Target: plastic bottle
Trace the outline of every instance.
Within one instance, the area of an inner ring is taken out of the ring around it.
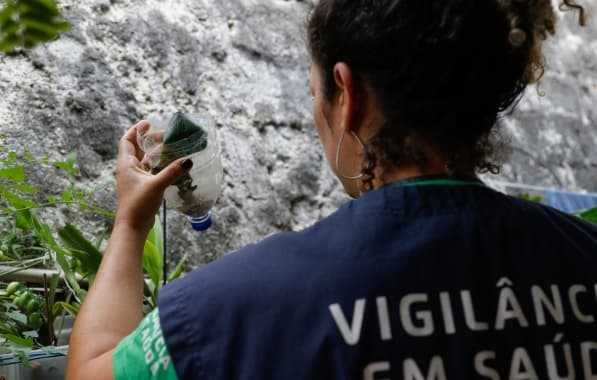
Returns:
[[[139,132],[137,138],[139,147],[147,154],[143,162],[149,165],[153,173],[157,173],[173,161],[184,157],[193,160],[193,166],[190,172],[174,184],[168,187],[164,194],[167,207],[175,209],[187,216],[193,229],[197,231],[207,230],[212,224],[211,210],[220,194],[223,180],[223,172],[220,155],[220,151],[214,121],[209,117],[195,114],[187,115],[177,112],[168,123],[158,120],[150,120],[151,127],[148,131]],[[180,134],[181,128],[175,129],[182,123],[187,126],[196,125],[198,129],[187,130]]]

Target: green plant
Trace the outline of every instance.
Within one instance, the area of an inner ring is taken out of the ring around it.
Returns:
[[[43,321],[43,316],[41,313],[43,305],[43,298],[26,287],[21,283],[16,281],[8,284],[6,288],[6,293],[3,297],[5,301],[9,300],[11,304],[17,307],[27,318],[20,321],[19,322],[26,327],[34,331],[40,328]]]
[[[0,51],[7,52],[12,52],[19,49],[29,49],[39,43],[50,41],[56,39],[61,33],[69,28],[69,24],[63,20],[54,0],[1,0],[0,5]]]
[[[532,195],[525,193],[524,193],[520,195],[519,194],[519,198],[529,201],[537,203],[542,203],[543,201],[543,197],[539,195]]]
[[[162,226],[158,217],[156,217],[154,226],[149,233],[145,243],[143,255],[143,268],[147,276],[146,281],[146,295],[145,302],[147,311],[151,310],[157,307],[157,302],[158,296],[164,282],[164,254],[163,233]],[[182,274],[187,258],[186,253],[171,273],[167,277],[165,282],[170,282],[175,280]]]
[[[576,215],[583,219],[588,221],[590,222],[597,223],[597,207],[596,207],[594,208],[593,208],[576,213]]]
[[[12,282],[6,286],[5,294],[0,295],[0,336],[3,340],[1,346],[5,350],[21,357],[26,357],[26,354],[30,349],[42,346],[38,340],[39,336],[39,330],[45,322],[45,318],[43,312],[45,300],[38,294],[27,288],[21,282]]]
[[[0,313],[0,341],[0,347],[24,359],[28,350],[50,344],[55,344],[54,321],[67,314],[76,316],[101,263],[102,257],[101,248],[105,238],[105,233],[94,242],[89,241],[76,225],[77,217],[71,218],[72,222],[59,227],[48,222],[59,207],[68,207],[77,215],[88,212],[98,213],[113,218],[113,213],[92,204],[93,192],[76,184],[78,173],[75,154],[70,154],[62,161],[52,161],[45,158],[39,159],[28,153],[19,154],[7,148],[0,138],[0,249],[5,246],[0,258],[6,260],[3,264],[11,264],[11,269],[0,273],[0,278],[34,266],[59,267],[65,287],[63,296],[55,297],[60,277],[54,274],[49,281],[44,280],[44,294],[23,293],[24,284],[14,282],[8,285]],[[145,287],[146,291],[145,306],[147,313],[157,306],[157,298],[164,282],[163,233],[158,217],[153,228],[150,232],[146,241],[143,254],[143,265],[146,275]],[[28,181],[27,172],[55,169],[68,183],[61,189],[51,194],[46,194]],[[171,281],[181,276],[186,259],[186,255],[166,280]],[[43,322],[42,332],[35,330]]]
[[[6,147],[0,137],[0,258],[4,265],[12,267],[14,271],[20,270],[49,263],[52,259],[52,252],[48,246],[49,232],[49,226],[39,221],[38,215],[45,213],[45,217],[51,218],[49,214],[58,207],[70,207],[76,210],[85,210],[108,214],[105,210],[90,205],[86,200],[92,195],[91,191],[76,185],[77,170],[75,165],[76,155],[72,154],[62,161],[51,161],[46,158],[37,159],[28,153],[18,154]],[[68,184],[52,194],[44,194],[33,184],[28,182],[26,172],[27,170],[43,172],[57,169],[59,175],[69,179]],[[0,277],[11,272],[0,272]]]
[[[51,248],[57,252],[57,260],[64,273],[65,278],[74,299],[56,302],[54,313],[63,310],[76,317],[88,289],[94,279],[101,262],[101,253],[98,246],[93,244],[83,236],[84,235],[71,224],[57,230],[63,245],[53,243]],[[161,224],[158,217],[146,240],[142,260],[143,268],[146,274],[145,285],[145,307],[147,313],[157,306],[157,299],[163,284],[164,262],[164,256]],[[182,273],[187,257],[185,254],[165,282],[175,281]],[[81,281],[85,279],[85,286],[81,286]]]
[[[49,353],[53,353],[57,350],[53,347],[57,340],[54,328],[54,322],[57,317],[56,310],[54,303],[57,288],[60,278],[55,274],[48,279],[44,276],[44,293],[27,288],[22,282],[13,281],[6,286],[4,293],[0,293],[0,351],[11,353],[28,367],[28,355],[31,350],[40,348]]]
[[[590,222],[597,223],[597,207],[592,208],[585,210],[579,211],[572,214]],[[519,198],[529,201],[539,203],[543,203],[543,197],[539,195],[530,195],[525,193],[520,195],[519,194]]]
[[[26,289],[25,284],[14,282],[8,285],[4,295],[0,296],[0,348],[25,359],[28,350],[50,344],[54,341],[53,322],[65,309],[60,303],[69,303],[85,294],[78,282],[92,280],[101,259],[101,253],[90,249],[76,240],[81,233],[70,224],[53,231],[52,223],[44,222],[54,219],[58,208],[68,207],[78,215],[82,212],[92,212],[111,215],[108,211],[92,205],[89,201],[93,192],[75,184],[78,173],[75,163],[76,155],[68,155],[64,160],[52,161],[46,158],[39,159],[26,152],[21,154],[9,149],[0,137],[0,246],[2,263],[6,269],[0,273],[0,280],[30,267],[43,266],[47,268],[60,267],[65,276],[68,288],[65,299],[54,302],[59,279],[58,275],[53,275],[47,284],[44,277],[44,294]],[[27,172],[55,170],[67,183],[60,189],[50,194],[46,194],[28,180]],[[38,341],[40,329],[47,331]]]

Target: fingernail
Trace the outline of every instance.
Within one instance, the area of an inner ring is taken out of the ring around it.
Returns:
[[[183,169],[188,171],[189,170],[193,167],[193,161],[190,159],[186,159],[182,161],[181,165]]]

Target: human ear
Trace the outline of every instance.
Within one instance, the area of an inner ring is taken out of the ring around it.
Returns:
[[[352,71],[348,64],[341,62],[335,65],[333,69],[334,79],[338,92],[336,101],[337,101],[340,108],[340,117],[341,125],[345,132],[355,131],[358,127],[356,121],[356,117],[358,113],[359,103]]]

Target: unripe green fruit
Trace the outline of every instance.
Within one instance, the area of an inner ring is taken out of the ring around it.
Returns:
[[[40,312],[34,312],[28,316],[28,324],[31,328],[35,329],[39,329],[43,323],[43,318]]]
[[[32,294],[28,292],[24,292],[24,293],[17,297],[14,302],[18,307],[24,310],[26,307],[29,301],[32,300],[33,296]]]
[[[26,305],[26,312],[29,314],[39,311],[42,305],[41,301],[39,299],[35,298],[34,298],[30,300],[29,301]]]
[[[14,281],[16,282],[13,282],[9,283],[6,289],[6,292],[8,296],[15,294],[20,290],[22,290],[23,286],[21,283]]]

